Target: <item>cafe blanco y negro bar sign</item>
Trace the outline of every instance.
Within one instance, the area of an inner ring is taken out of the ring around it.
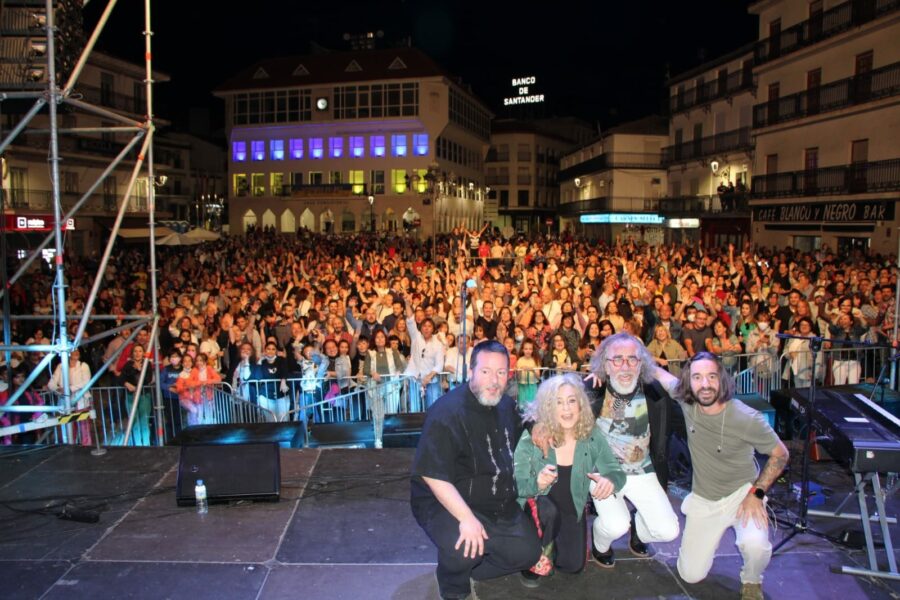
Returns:
[[[895,199],[885,201],[856,201],[813,203],[794,203],[782,205],[760,206],[753,208],[753,220],[759,222],[817,222],[840,223],[881,221],[894,219],[895,211]]]
[[[7,230],[22,232],[45,232],[51,230],[54,217],[50,215],[5,215],[5,226]],[[75,219],[71,218],[66,220],[62,228],[63,231],[75,231]]]
[[[504,98],[504,106],[526,104],[543,103],[545,99],[544,95],[534,93],[533,87],[536,82],[536,76],[527,76],[512,79],[512,86],[516,94],[515,96]]]

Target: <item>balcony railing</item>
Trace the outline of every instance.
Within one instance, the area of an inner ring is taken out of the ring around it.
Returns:
[[[782,31],[775,36],[759,41],[754,48],[754,60],[757,65],[770,61],[838,34],[851,28],[871,21],[900,8],[900,0],[852,0],[821,13]]]
[[[50,210],[52,206],[52,195],[50,190],[41,190],[12,188],[8,190],[2,190],[4,208],[28,209],[33,210]],[[120,196],[107,195],[98,191],[82,206],[82,211],[117,211]],[[72,192],[61,192],[61,207],[64,212],[72,208],[81,197],[82,193]],[[146,212],[148,208],[148,201],[146,197],[132,196],[128,207],[127,212]]]
[[[659,210],[660,204],[660,198],[614,197],[602,197],[572,202],[560,203],[557,212],[563,216],[572,216],[584,213],[601,211],[606,212],[650,212]]]
[[[632,153],[619,152],[615,153],[605,153],[560,171],[558,178],[561,182],[575,177],[615,168],[638,168],[659,169],[663,168],[662,161],[662,154],[648,153]]]
[[[735,193],[732,199],[727,199],[714,195],[677,196],[660,198],[659,211],[666,216],[677,215],[690,215],[701,216],[705,213],[712,213],[716,214],[723,213],[731,214],[749,211],[749,199],[747,195]]]
[[[752,196],[756,198],[765,198],[799,196],[809,196],[892,191],[900,190],[900,158],[881,161],[865,162],[800,171],[777,173],[753,177],[751,186]]]
[[[663,148],[663,164],[667,165],[699,158],[725,152],[741,150],[751,148],[750,128],[746,127],[702,138]]]
[[[748,61],[742,70],[733,72],[722,78],[715,79],[670,97],[670,112],[674,114],[697,106],[706,104],[715,100],[731,96],[742,90],[753,88],[752,63]]]
[[[780,98],[754,106],[753,127],[759,128],[832,111],[900,94],[900,61],[863,74],[836,81],[832,83]]]
[[[73,91],[73,94],[80,94],[84,101],[102,106],[124,111],[134,114],[143,114],[146,110],[146,103],[143,98],[139,97],[126,95],[79,83]]]

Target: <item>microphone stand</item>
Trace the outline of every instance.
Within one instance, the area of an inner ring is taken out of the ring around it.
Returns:
[[[818,352],[822,349],[823,342],[852,346],[873,346],[868,343],[845,339],[833,339],[816,336],[803,336],[788,334],[775,334],[778,339],[798,339],[807,340],[812,357],[811,379],[807,394],[807,404],[805,416],[806,434],[803,441],[800,494],[798,516],[796,521],[792,523],[776,519],[781,524],[792,529],[787,536],[783,537],[773,548],[773,555],[790,540],[798,534],[807,533],[825,539],[832,540],[830,535],[810,529],[808,522],[809,505],[810,461],[810,446],[813,433],[813,416],[817,387],[816,372]]]

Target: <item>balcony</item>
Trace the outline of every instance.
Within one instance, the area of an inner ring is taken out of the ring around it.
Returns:
[[[746,127],[738,129],[663,148],[663,164],[668,165],[732,151],[738,151],[752,148],[750,128]]]
[[[670,97],[670,110],[671,114],[688,110],[694,107],[707,104],[715,100],[730,97],[741,91],[753,88],[752,63],[748,61],[742,70],[733,72],[724,77],[718,78]]]
[[[775,36],[759,41],[754,48],[754,59],[757,66],[834,36],[853,27],[862,25],[900,8],[900,0],[852,0],[821,13],[782,31]]]
[[[611,169],[620,168],[631,168],[662,169],[662,154],[632,153],[623,153],[605,153],[560,171],[557,178],[561,181],[569,180],[576,177]]]
[[[829,84],[780,98],[754,106],[753,119],[753,128],[760,128],[857,105],[900,94],[900,61],[874,70],[868,73],[836,81]]]
[[[683,215],[701,216],[705,214],[721,214],[732,215],[736,213],[749,212],[749,197],[745,194],[735,194],[733,200],[734,206],[727,211],[723,210],[723,204],[728,205],[728,201],[716,195],[701,195],[664,197],[659,200],[659,211],[666,216]]]
[[[3,208],[37,210],[52,210],[52,194],[50,190],[40,190],[11,188],[3,191]],[[121,196],[106,195],[102,192],[98,191],[86,201],[80,210],[87,212],[96,212],[100,211],[113,212],[117,210]],[[81,197],[82,193],[74,192],[60,192],[62,212],[66,212],[72,208]],[[132,196],[128,207],[127,212],[148,212],[148,202],[146,197]]]
[[[660,207],[660,198],[612,197],[602,197],[572,202],[560,203],[557,210],[558,215],[570,217],[592,212],[651,212],[658,211]]]
[[[820,168],[812,170],[777,173],[769,175],[757,176],[752,179],[751,194],[753,198],[797,197],[806,196],[853,194],[894,191],[900,190],[900,158],[881,161],[867,162]]]
[[[134,114],[143,115],[146,111],[146,103],[143,98],[118,93],[92,86],[78,83],[73,91],[73,95],[80,94],[82,98],[85,102]]]

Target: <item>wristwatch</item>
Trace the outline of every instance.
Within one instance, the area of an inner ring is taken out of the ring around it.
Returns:
[[[758,499],[763,500],[766,496],[765,491],[761,488],[752,485],[748,492],[748,495],[752,494],[758,498]]]

